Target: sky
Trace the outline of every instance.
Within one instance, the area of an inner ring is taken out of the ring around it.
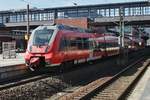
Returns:
[[[99,4],[114,3],[125,2],[140,1],[148,1],[146,0],[0,0],[0,11],[4,10],[17,9],[25,9],[28,2],[30,6],[30,8],[35,8],[33,7],[40,8],[45,8],[60,7],[69,6],[73,6],[73,3],[77,3],[77,5],[84,5],[95,4]]]

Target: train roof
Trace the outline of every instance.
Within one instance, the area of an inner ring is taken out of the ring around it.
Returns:
[[[69,26],[61,24],[57,24],[55,25],[44,25],[40,26],[37,28],[35,29],[45,29],[43,28],[49,29],[53,29],[66,30],[78,32],[83,33],[95,33],[93,31],[89,29],[85,29],[73,26]]]

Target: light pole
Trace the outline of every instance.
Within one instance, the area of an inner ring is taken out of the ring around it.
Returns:
[[[128,48],[125,48],[125,44],[124,37],[125,37],[124,30],[124,8],[122,7],[120,7],[119,12],[120,21],[119,22],[120,30],[119,34],[120,33],[118,40],[120,50],[119,48],[120,55],[119,58],[119,65],[123,65],[128,62]]]
[[[27,12],[26,10],[27,18],[27,23],[26,27],[28,27],[26,29],[27,33],[25,35],[25,40],[27,40],[27,43],[29,39],[30,27],[29,14],[29,2],[28,2],[24,0],[19,0],[26,3],[27,3]]]
[[[121,48],[124,48],[124,12],[123,7],[120,7],[119,13],[120,19],[119,26],[120,24],[120,36],[119,41],[120,39],[119,43]]]
[[[29,4],[27,4],[27,42],[29,39],[30,28],[29,17]]]

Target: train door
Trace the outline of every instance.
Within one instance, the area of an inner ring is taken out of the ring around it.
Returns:
[[[67,38],[67,36],[66,38],[65,36],[61,38],[59,50],[60,52],[60,58],[62,61],[63,62],[67,61],[68,59],[68,55],[69,43],[67,42],[69,42]]]
[[[100,59],[102,56],[101,50],[98,46],[95,40],[94,39],[90,39],[89,41],[90,49],[90,55],[89,56],[90,60],[93,60]]]
[[[70,46],[70,41],[68,37],[64,37],[64,41],[65,47],[63,54],[64,52],[64,61],[68,61],[69,60],[69,56]]]
[[[93,39],[89,39],[88,41],[89,45],[89,56],[88,61],[91,60],[93,60],[93,56],[94,48],[94,44]]]
[[[90,52],[89,57],[91,60],[93,57],[93,48],[90,48]],[[90,45],[91,47],[91,44]]]
[[[94,47],[93,51],[93,55],[94,59],[100,59],[102,56],[101,46],[98,44],[101,44],[97,41],[93,41],[94,45],[93,49]]]

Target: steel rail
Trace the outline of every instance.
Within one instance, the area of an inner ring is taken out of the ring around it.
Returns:
[[[68,95],[64,95],[58,98],[60,100],[71,100],[73,99],[78,100],[83,99],[85,100],[89,98],[87,97],[91,97],[94,93],[95,95],[95,92],[101,89],[101,90],[105,88],[106,87],[107,87],[120,77],[122,74],[123,73],[130,69],[131,68],[135,65],[144,60],[144,57],[140,58],[139,60],[137,60],[133,63],[128,66],[115,75],[111,77],[105,77],[97,80],[91,83],[90,83],[87,85],[80,88],[74,92]],[[147,69],[145,68],[149,65],[150,61],[150,60],[147,61],[149,62],[143,65],[144,66],[146,67],[143,69]]]

